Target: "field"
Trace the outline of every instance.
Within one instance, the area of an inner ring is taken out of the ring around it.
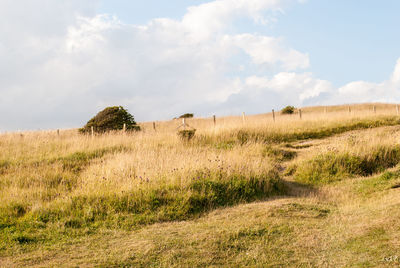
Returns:
[[[386,267],[400,266],[400,117],[394,104],[363,104],[359,105],[303,108],[301,120],[298,113],[291,115],[276,114],[275,123],[270,114],[224,117],[217,117],[215,126],[212,118],[190,118],[186,122],[197,130],[194,138],[188,141],[177,136],[177,129],[182,120],[157,122],[155,131],[152,122],[140,123],[143,131],[131,134],[120,132],[92,136],[78,134],[77,130],[45,131],[0,134],[0,267],[36,266],[41,267],[99,266],[104,267],[200,267],[208,266],[303,267]]]

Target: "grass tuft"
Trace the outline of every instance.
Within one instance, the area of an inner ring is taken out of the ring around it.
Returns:
[[[344,153],[334,153],[332,152],[318,155],[311,159],[305,161],[298,165],[294,172],[294,178],[299,182],[310,184],[320,184],[338,181],[348,177],[361,176],[368,176],[383,171],[396,165],[400,162],[400,146],[397,145],[392,147],[384,146],[379,146],[369,153],[364,155],[357,155],[346,152]]]

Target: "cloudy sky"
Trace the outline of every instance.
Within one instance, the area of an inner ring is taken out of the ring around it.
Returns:
[[[243,111],[247,113],[262,113],[288,105],[302,106],[364,102],[400,102],[400,37],[398,30],[400,23],[400,0],[213,0],[64,0],[0,0],[0,131],[79,127],[100,110],[110,105],[122,105],[132,113],[137,121],[166,120],[186,112],[193,112],[199,116],[239,114]]]

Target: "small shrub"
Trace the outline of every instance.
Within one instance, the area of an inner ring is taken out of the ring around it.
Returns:
[[[295,111],[295,107],[293,106],[287,106],[281,110],[281,114],[293,114]]]
[[[90,133],[93,126],[95,133],[102,133],[115,130],[122,130],[125,124],[127,131],[137,131],[141,129],[136,123],[133,116],[126,110],[121,106],[116,106],[112,107],[108,107],[101,111],[96,116],[89,120],[85,126],[78,131],[84,133]]]
[[[178,136],[179,135],[181,139],[188,141],[192,139],[194,137],[196,130],[194,129],[190,130],[181,130],[178,132]]]

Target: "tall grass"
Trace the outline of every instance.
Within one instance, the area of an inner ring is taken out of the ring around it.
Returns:
[[[78,232],[83,235],[86,229],[108,228],[127,229],[138,228],[149,223],[189,219],[216,208],[257,200],[284,193],[285,189],[273,164],[267,157],[262,157],[264,147],[258,144],[248,145],[244,151],[239,146],[228,150],[200,147],[182,141],[174,133],[159,135],[149,135],[145,133],[126,135],[116,133],[92,138],[66,132],[60,136],[35,133],[25,133],[23,137],[9,135],[3,136],[0,185],[0,235],[5,238],[0,243],[0,248],[6,249],[14,245],[34,245],[42,241],[52,241]]]
[[[352,154],[348,152],[342,153],[330,153],[319,155],[311,160],[307,160],[298,167],[294,175],[297,181],[306,183],[317,184],[337,181],[345,178],[359,176],[368,176],[385,170],[393,167],[400,163],[400,145],[390,147],[378,147],[368,154],[360,155]]]
[[[296,146],[290,143],[311,139],[319,139],[354,130],[399,125],[399,118],[393,115],[392,106],[389,113],[349,115],[342,111],[328,114],[305,110],[302,121],[296,116],[278,116],[275,124],[269,114],[246,117],[245,122],[239,117],[218,118],[215,128],[212,119],[191,119],[186,121],[197,130],[195,138],[187,142],[182,141],[176,134],[176,128],[180,121],[158,122],[154,131],[151,123],[142,123],[143,132],[133,134],[113,133],[92,137],[78,134],[76,130],[61,131],[59,136],[53,131],[0,134],[0,235],[5,238],[0,243],[0,248],[6,249],[16,245],[32,244],[74,234],[83,235],[99,227],[130,229],[157,222],[191,219],[214,209],[285,194],[286,190],[281,178],[282,164],[297,157]],[[370,149],[355,154],[345,150],[340,155],[326,154],[310,160],[300,158],[295,177],[301,182],[331,180],[350,175],[366,175],[374,173],[396,164],[400,155],[400,150],[394,146],[381,149]]]
[[[387,169],[394,167],[400,163],[400,147],[398,134],[392,133],[389,131],[377,131],[371,130],[362,133],[364,135],[349,135],[337,140],[331,147],[320,150],[316,150],[308,157],[304,157],[296,162],[288,169],[287,173],[293,173],[295,179],[299,182],[311,184],[322,184],[345,179],[351,177],[368,176],[385,171]]]

